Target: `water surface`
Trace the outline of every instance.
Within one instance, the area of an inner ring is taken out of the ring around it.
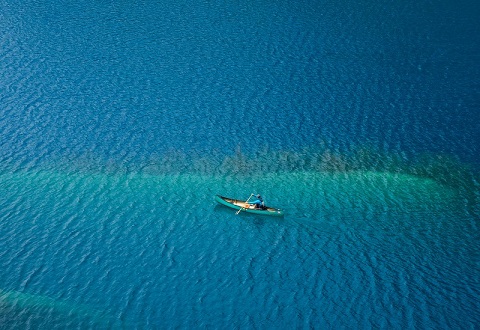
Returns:
[[[479,247],[480,192],[479,161],[480,6],[472,1],[434,3],[407,1],[401,3],[302,1],[269,3],[161,1],[112,2],[22,1],[0,0],[0,257],[0,329],[105,328],[395,328],[434,328],[473,329],[480,322]],[[262,193],[268,205],[285,209],[285,217],[278,219],[241,214],[214,203],[214,194],[246,199],[252,192]]]

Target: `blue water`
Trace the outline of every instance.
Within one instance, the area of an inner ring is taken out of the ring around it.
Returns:
[[[480,323],[480,5],[474,1],[417,2],[291,1],[247,3],[235,1],[93,1],[0,1],[0,329],[124,328],[129,329],[188,328],[301,328],[476,329]],[[214,194],[246,199],[252,191],[262,193],[268,205],[285,209],[284,218],[271,218],[239,213],[215,203]]]

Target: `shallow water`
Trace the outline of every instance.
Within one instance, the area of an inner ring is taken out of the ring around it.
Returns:
[[[410,323],[441,326],[447,320],[474,316],[477,297],[474,290],[477,261],[477,222],[466,211],[462,196],[455,190],[428,179],[396,174],[367,172],[349,173],[291,173],[257,177],[223,177],[188,174],[156,176],[137,174],[120,175],[25,171],[1,174],[3,222],[1,226],[4,270],[1,280],[25,294],[2,300],[5,306],[19,314],[19,319],[44,308],[51,310],[52,325],[65,317],[65,310],[93,326],[99,313],[106,324],[130,327],[183,326],[216,326],[233,323],[249,327],[300,326],[402,326]],[[270,197],[266,203],[286,208],[286,217],[279,219],[242,214],[236,215],[234,210],[214,204],[213,195],[218,190],[239,198],[250,184]],[[448,309],[449,318],[438,319],[436,304]],[[41,293],[51,297],[45,302],[35,296]]]

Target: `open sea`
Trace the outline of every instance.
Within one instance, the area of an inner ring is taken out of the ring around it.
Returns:
[[[480,2],[476,0],[339,0],[217,1],[152,0],[36,1],[0,0],[0,329],[480,329]],[[215,203],[216,194],[244,200],[252,193],[261,193],[267,205],[285,210],[282,218],[259,216],[237,211]]]

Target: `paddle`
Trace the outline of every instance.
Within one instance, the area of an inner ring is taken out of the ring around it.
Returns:
[[[237,216],[243,208],[244,210],[245,208],[245,207],[241,207],[236,213]],[[245,202],[246,204],[254,194],[252,193],[249,197]]]

